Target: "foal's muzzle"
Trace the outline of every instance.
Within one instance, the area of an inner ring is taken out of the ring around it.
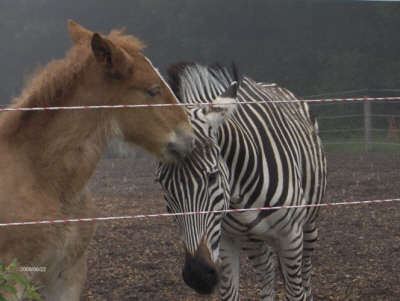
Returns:
[[[167,145],[165,150],[161,157],[161,161],[165,163],[175,163],[184,159],[190,154],[193,149],[194,145],[194,135],[192,129],[189,127],[181,127],[176,130],[172,136],[171,140]]]

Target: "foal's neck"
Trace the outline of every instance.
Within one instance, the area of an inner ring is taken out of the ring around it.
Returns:
[[[45,190],[53,197],[65,202],[76,201],[85,188],[94,172],[111,137],[115,135],[112,119],[109,110],[61,110],[59,111],[6,112],[0,118],[0,152],[2,152],[1,144],[8,148],[6,153],[13,154],[11,160],[7,164],[17,168],[23,173],[30,174],[31,183],[27,184],[35,191],[39,189],[41,193]],[[85,103],[81,100],[71,99],[71,103],[79,102]],[[43,188],[46,184],[49,188]]]
[[[0,162],[0,166],[10,172],[26,175],[24,184],[35,193],[39,192],[66,202],[70,200],[78,199],[91,177],[111,137],[115,135],[110,110],[54,110],[50,111],[31,111],[5,112],[0,115],[0,155],[4,155]],[[90,105],[100,101],[102,96],[99,91],[96,70],[92,68],[88,49],[84,54],[82,49],[74,47],[67,55],[65,59],[51,62],[31,79],[19,98],[15,100],[13,107],[73,106],[78,105]]]

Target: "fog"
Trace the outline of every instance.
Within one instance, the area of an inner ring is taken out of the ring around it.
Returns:
[[[108,1],[100,0],[81,1],[75,0],[1,0],[0,5],[0,104],[8,104],[11,98],[20,94],[24,78],[32,74],[38,64],[45,64],[52,59],[62,58],[72,43],[66,28],[67,20],[71,19],[91,30],[107,34],[112,29],[125,27],[127,33],[137,36],[149,45],[144,54],[163,72],[170,63],[182,60],[193,60],[204,63],[217,61],[227,63],[235,61],[240,71],[258,80],[276,82],[301,96],[350,90],[384,88],[391,89],[399,87],[400,41],[397,37],[400,26],[400,3],[355,2],[351,1],[297,1],[197,0],[193,1],[133,0]]]

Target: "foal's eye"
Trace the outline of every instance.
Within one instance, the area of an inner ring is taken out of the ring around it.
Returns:
[[[155,86],[157,87],[154,87],[146,91],[149,96],[151,97],[155,97],[161,93],[161,87],[159,86]]]

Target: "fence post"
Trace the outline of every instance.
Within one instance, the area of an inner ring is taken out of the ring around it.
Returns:
[[[365,151],[368,152],[372,151],[372,133],[371,108],[371,100],[368,100],[364,101],[364,122],[365,142]],[[366,99],[369,96],[365,96]]]

